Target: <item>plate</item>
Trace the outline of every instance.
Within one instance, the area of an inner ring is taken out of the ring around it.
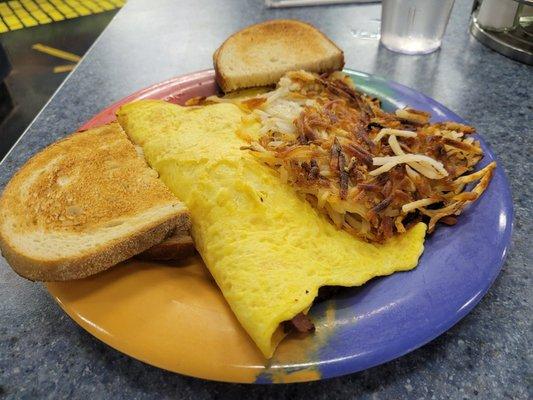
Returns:
[[[502,168],[498,166],[489,187],[479,200],[466,209],[454,227],[443,226],[426,239],[426,247],[417,269],[373,280],[360,288],[345,289],[341,294],[312,308],[311,315],[316,324],[316,333],[305,338],[289,337],[280,345],[273,358],[266,362],[234,317],[198,255],[174,264],[165,264],[130,260],[95,276],[79,281],[47,284],[48,290],[66,313],[88,332],[117,350],[152,365],[182,374],[208,379],[234,382],[277,383],[316,380],[356,372],[397,358],[425,344],[444,332],[466,315],[479,302],[499,273],[510,242],[513,212],[509,185]],[[133,94],[105,109],[81,128],[86,129],[114,120],[114,111],[123,103],[146,98],[164,99],[180,104],[193,96],[206,96],[216,93],[214,71],[208,70],[169,80]],[[434,121],[449,120],[464,122],[460,117],[427,96],[399,84],[359,72],[346,70],[360,89],[381,99],[384,109],[391,110],[408,105],[431,113]],[[482,138],[478,137],[486,155],[480,167],[496,158]]]

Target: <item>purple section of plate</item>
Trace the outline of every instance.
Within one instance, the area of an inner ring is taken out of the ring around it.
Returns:
[[[317,355],[317,359],[308,361],[317,364],[324,378],[355,372],[386,362],[405,354],[425,344],[446,331],[472,310],[488,290],[500,271],[510,243],[513,215],[512,200],[508,181],[502,168],[498,166],[489,187],[480,199],[465,210],[454,227],[441,226],[435,233],[427,238],[424,253],[417,268],[412,271],[374,280],[360,288],[348,289],[334,300],[336,313],[333,331],[328,342]],[[434,121],[449,120],[464,122],[460,117],[431,98],[399,84],[353,71],[347,71],[361,89],[381,99],[386,109],[406,105],[431,112]],[[481,166],[495,160],[495,156],[481,137],[477,136],[485,153]],[[312,313],[318,316],[323,315],[326,305],[320,305]]]

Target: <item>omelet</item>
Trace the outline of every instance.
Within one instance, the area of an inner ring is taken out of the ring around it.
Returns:
[[[241,147],[248,143],[238,135],[246,114],[235,105],[226,103],[194,107],[183,107],[157,100],[143,100],[122,106],[117,115],[120,123],[134,143],[142,147],[146,159],[173,193],[188,206],[192,220],[192,233],[197,249],[237,318],[266,358],[270,358],[284,334],[280,324],[301,312],[307,313],[320,287],[325,285],[358,286],[377,276],[382,276],[415,268],[422,252],[426,228],[425,224],[419,223],[402,235],[397,236],[380,245],[364,242],[337,228],[290,187],[282,182],[276,171],[263,164]]]

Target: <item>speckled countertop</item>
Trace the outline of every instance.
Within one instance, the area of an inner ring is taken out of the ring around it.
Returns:
[[[533,68],[506,58],[484,47],[467,33],[471,1],[457,0],[441,51],[425,56],[407,56],[395,54],[379,46],[377,40],[355,38],[357,30],[375,30],[380,13],[379,5],[350,5],[270,10],[265,8],[262,1],[214,1],[129,0],[78,66],[31,125],[14,149],[0,165],[0,189],[4,186],[16,169],[38,150],[75,129],[105,106],[138,89],[174,76],[211,67],[211,53],[228,34],[248,24],[270,18],[293,17],[312,22],[336,41],[345,51],[347,67],[386,77],[414,88],[436,99],[472,123],[491,145],[510,177],[516,213],[512,248],[499,278],[475,310],[449,331],[429,344],[399,359],[363,372],[321,382],[280,386],[249,386],[209,382],[165,372],[125,356],[90,336],[67,317],[54,302],[41,284],[35,284],[18,277],[0,258],[0,398],[185,398],[189,399],[260,398],[285,399],[299,398],[418,399],[524,399],[533,397],[532,311],[531,264],[533,254],[530,240],[532,236],[531,161],[533,131],[532,108]]]

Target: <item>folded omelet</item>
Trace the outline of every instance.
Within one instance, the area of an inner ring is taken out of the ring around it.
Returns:
[[[337,228],[278,177],[274,170],[263,164],[241,147],[248,144],[236,134],[241,128],[245,114],[234,104],[219,104],[197,107],[182,107],[158,100],[144,100],[122,106],[117,115],[120,123],[131,139],[143,149],[146,159],[173,193],[188,206],[192,219],[192,233],[198,250],[237,318],[265,356],[269,359],[284,334],[280,324],[309,309],[320,287],[325,285],[358,286],[372,278],[414,268],[422,252],[426,226],[420,223],[401,236],[396,237],[381,245],[366,243]]]

